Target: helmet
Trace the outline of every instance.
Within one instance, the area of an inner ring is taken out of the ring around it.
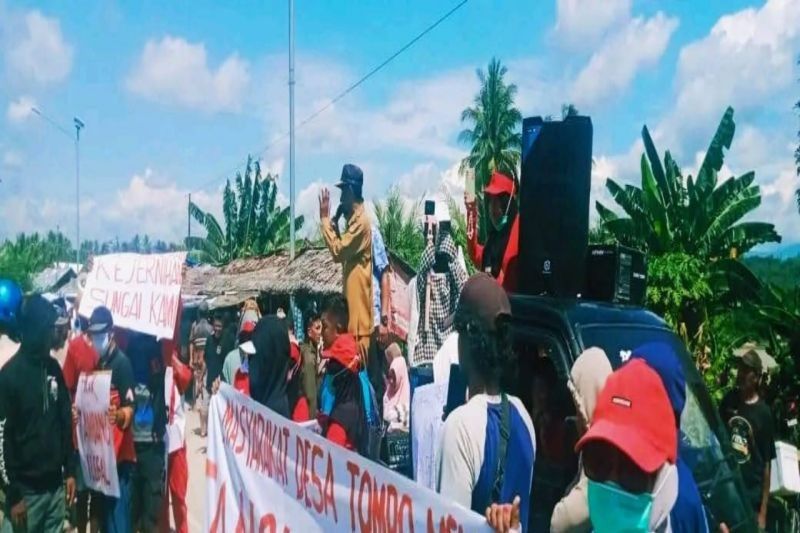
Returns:
[[[19,286],[9,279],[0,279],[0,324],[6,324],[11,325],[16,322],[21,306],[23,298],[22,292]]]

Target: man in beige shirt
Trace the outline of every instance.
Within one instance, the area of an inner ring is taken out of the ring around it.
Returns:
[[[342,264],[344,277],[343,292],[348,303],[349,319],[349,331],[358,341],[363,363],[369,350],[370,338],[374,328],[372,273],[372,242],[370,221],[364,207],[362,191],[363,187],[363,173],[357,165],[346,164],[343,168],[340,182],[336,185],[341,191],[340,204],[333,221],[330,217],[330,192],[326,189],[322,190],[320,196],[320,219],[322,236],[335,262]],[[343,215],[346,220],[346,228],[342,234],[338,228],[338,220]]]

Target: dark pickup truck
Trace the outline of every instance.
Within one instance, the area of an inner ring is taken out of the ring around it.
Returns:
[[[557,413],[545,427],[553,427],[552,420],[557,417],[555,434],[564,435],[558,426],[569,426],[571,401],[566,388],[566,380],[573,363],[586,347],[599,347],[605,351],[613,368],[619,367],[630,355],[631,350],[647,342],[662,341],[673,345],[682,362],[687,382],[687,402],[681,418],[680,453],[692,470],[704,501],[712,531],[716,531],[719,523],[725,523],[731,531],[758,531],[754,514],[746,503],[744,487],[736,464],[731,458],[729,437],[716,408],[683,342],[658,315],[641,308],[578,300],[566,300],[547,297],[513,295],[511,299],[513,312],[516,350],[519,358],[519,395],[529,402],[537,403],[530,392],[537,367],[531,360],[550,359],[554,368],[549,377],[559,382],[549,384]],[[563,456],[563,442],[570,440],[562,438],[549,454],[546,443],[538,445],[535,469],[531,521],[534,531],[546,531],[553,508],[573,480],[577,469],[577,456]]]

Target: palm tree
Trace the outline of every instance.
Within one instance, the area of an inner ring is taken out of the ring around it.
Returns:
[[[514,104],[517,89],[516,85],[506,83],[505,78],[508,69],[497,59],[492,58],[485,73],[481,68],[476,72],[482,86],[474,99],[473,106],[467,108],[462,112],[461,121],[469,126],[459,134],[459,141],[470,147],[470,154],[461,161],[461,170],[474,169],[476,180],[476,189],[480,207],[479,221],[487,221],[485,204],[482,193],[493,171],[497,170],[513,177],[517,177],[521,151],[521,134],[519,126],[522,120],[521,114]],[[479,233],[482,241],[485,237],[485,225],[481,222],[479,226]]]
[[[418,264],[425,245],[425,239],[419,222],[420,218],[420,206],[418,202],[407,208],[397,188],[392,188],[384,201],[375,200],[375,212],[379,229],[387,249],[396,254],[407,263],[414,266]]]
[[[271,254],[285,247],[289,243],[290,225],[290,207],[281,208],[276,205],[277,193],[276,177],[269,174],[262,176],[260,165],[249,158],[243,176],[238,172],[235,181],[235,191],[229,179],[223,193],[223,216],[225,225],[224,229],[213,215],[202,210],[193,202],[189,204],[189,214],[206,229],[206,238],[197,237],[187,238],[186,244],[189,249],[199,255],[200,259],[216,264],[223,264],[237,258]],[[296,231],[301,230],[305,219],[300,215],[294,222]]]
[[[758,207],[761,201],[760,188],[754,184],[755,174],[751,171],[718,184],[718,174],[724,162],[724,150],[730,147],[735,130],[733,109],[728,107],[710,144],[696,179],[689,175],[684,181],[680,168],[667,151],[662,165],[646,125],[642,133],[646,153],[641,158],[641,186],[621,185],[609,178],[606,184],[608,191],[627,216],[619,216],[598,201],[596,205],[602,225],[618,242],[644,250],[653,255],[678,252],[688,254],[706,260],[742,255],[758,244],[781,241],[772,224],[750,221],[742,222],[743,218]]]

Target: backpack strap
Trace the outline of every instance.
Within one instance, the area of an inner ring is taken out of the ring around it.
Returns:
[[[510,410],[508,398],[505,393],[501,393],[501,412],[498,451],[495,460],[495,476],[492,491],[492,499],[490,503],[495,503],[500,501],[505,469],[505,460],[507,453],[508,443],[510,436]]]

